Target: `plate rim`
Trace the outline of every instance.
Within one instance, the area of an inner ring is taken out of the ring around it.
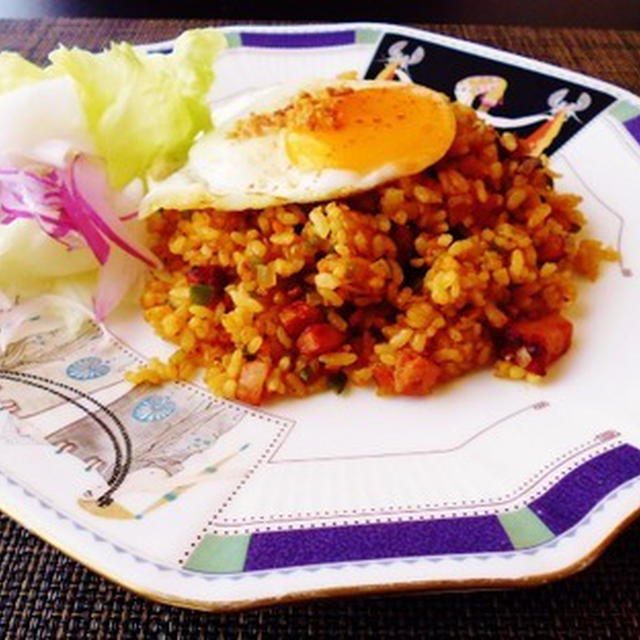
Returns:
[[[111,582],[131,592],[159,603],[201,611],[222,613],[318,599],[450,590],[499,589],[536,586],[560,580],[584,570],[598,559],[615,539],[640,516],[640,499],[635,508],[628,509],[624,515],[616,517],[616,524],[597,534],[598,541],[585,550],[578,559],[565,566],[542,573],[517,577],[429,579],[400,582],[326,587],[315,589],[288,590],[286,594],[238,600],[195,600],[148,589],[111,571],[93,560],[86,557],[71,545],[58,540],[55,534],[29,522],[30,518],[18,507],[9,506],[0,495],[0,510],[12,520],[60,552]],[[609,93],[617,98],[640,104],[640,96],[623,87],[580,72],[492,46],[430,31],[421,27],[383,22],[355,21],[300,24],[268,25],[247,25],[242,23],[216,26],[223,33],[255,32],[266,33],[305,33],[367,29],[378,31],[381,37],[387,32],[419,38],[425,38],[434,43],[452,47],[529,68],[553,74],[557,77],[580,82]],[[151,49],[170,46],[175,39],[139,45]]]
[[[498,590],[520,588],[531,588],[560,581],[586,570],[600,558],[608,548],[630,525],[640,517],[640,504],[620,520],[598,544],[572,563],[559,569],[535,575],[512,578],[441,579],[331,587],[290,591],[284,595],[227,601],[207,600],[196,600],[154,591],[122,578],[92,560],[88,560],[71,546],[58,541],[53,534],[24,522],[18,513],[20,509],[11,509],[2,504],[0,510],[14,522],[67,557],[112,583],[136,595],[161,604],[209,613],[230,613],[315,600],[327,600],[335,598],[430,593],[446,591]]]
[[[351,21],[347,22],[314,22],[298,24],[251,24],[241,23],[227,24],[211,27],[226,33],[294,33],[298,32],[315,33],[329,30],[334,31],[374,30],[383,33],[392,30],[398,33],[418,37],[428,34],[428,39],[435,43],[459,48],[460,42],[464,44],[465,50],[495,56],[499,58],[507,57],[509,63],[520,63],[516,66],[522,66],[527,63],[534,63],[537,69],[555,73],[561,78],[587,82],[595,88],[609,92],[621,99],[630,99],[640,104],[640,95],[626,88],[594,76],[535,58],[505,50],[496,46],[480,43],[460,37],[452,36],[411,25],[381,21]],[[144,50],[165,49],[173,45],[177,37],[150,43],[141,43],[135,46]]]

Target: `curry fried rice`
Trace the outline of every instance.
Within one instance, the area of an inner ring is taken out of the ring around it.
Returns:
[[[250,212],[166,211],[154,215],[148,223],[166,270],[151,275],[141,300],[146,319],[160,335],[180,347],[166,363],[156,360],[127,376],[134,383],[189,379],[203,367],[207,384],[214,393],[256,405],[279,396],[302,396],[332,387],[340,391],[346,385],[375,385],[381,394],[425,395],[436,385],[491,363],[499,376],[535,379],[570,347],[572,326],[561,314],[575,300],[574,273],[595,279],[601,259],[615,260],[618,254],[595,241],[576,237],[586,222],[577,208],[580,197],[554,192],[553,177],[544,159],[527,156],[527,145],[510,133],[499,134],[468,108],[454,103],[458,134],[445,157],[429,169],[351,198],[312,205],[283,205]]]

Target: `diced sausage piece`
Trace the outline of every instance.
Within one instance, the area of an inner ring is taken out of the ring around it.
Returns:
[[[269,368],[269,364],[256,360],[255,361],[247,362],[243,365],[240,372],[236,394],[238,400],[254,405],[259,405],[262,399],[263,391]]]
[[[400,353],[394,368],[394,389],[395,393],[403,395],[426,395],[433,389],[440,375],[441,371],[440,367],[426,358],[410,351],[405,351]]]
[[[319,323],[308,326],[300,335],[297,340],[296,345],[301,354],[313,357],[334,351],[344,343],[345,339],[345,334],[328,323]]]
[[[572,333],[572,323],[557,313],[553,313],[538,319],[513,322],[506,327],[503,334],[503,342],[500,352],[502,358],[514,362],[526,370],[539,375],[545,375],[548,367],[567,351],[571,345]]]
[[[550,236],[542,245],[537,248],[537,255],[539,263],[550,262],[556,262],[563,258],[566,254],[564,241],[562,237],[556,235],[554,236]]]
[[[187,281],[191,284],[210,285],[214,290],[216,295],[220,295],[230,280],[222,267],[214,266],[194,266],[186,273]]]
[[[312,306],[302,301],[297,301],[286,306],[280,311],[279,316],[280,321],[283,327],[289,336],[293,338],[298,337],[303,330],[310,325],[321,322],[323,318],[322,311],[317,307]]]
[[[390,366],[378,363],[373,368],[373,376],[380,394],[389,395],[394,393],[394,378],[393,371]]]
[[[391,231],[391,236],[396,246],[397,252],[396,261],[403,266],[409,262],[414,251],[414,237],[410,227],[403,225],[394,225]]]
[[[371,332],[365,330],[362,335],[353,339],[352,344],[354,351],[358,357],[358,366],[364,366],[368,365],[374,353],[375,340]]]

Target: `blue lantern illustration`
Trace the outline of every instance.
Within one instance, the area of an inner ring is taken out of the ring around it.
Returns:
[[[78,359],[69,365],[66,369],[66,374],[72,379],[80,381],[84,381],[96,379],[107,375],[110,371],[110,365],[101,358],[93,356],[89,356]]]
[[[164,420],[171,416],[175,412],[177,407],[170,397],[161,395],[152,395],[146,397],[136,404],[132,411],[132,415],[135,420],[146,423]]]

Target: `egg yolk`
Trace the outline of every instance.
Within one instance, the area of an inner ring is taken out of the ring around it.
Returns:
[[[292,163],[305,170],[334,169],[349,170],[363,174],[392,163],[398,172],[405,175],[419,172],[439,160],[451,146],[455,133],[455,119],[450,104],[442,95],[422,87],[412,85],[393,87],[364,89],[330,97],[333,117],[326,122],[315,122],[313,127],[303,124],[287,129],[285,136],[286,151]]]

